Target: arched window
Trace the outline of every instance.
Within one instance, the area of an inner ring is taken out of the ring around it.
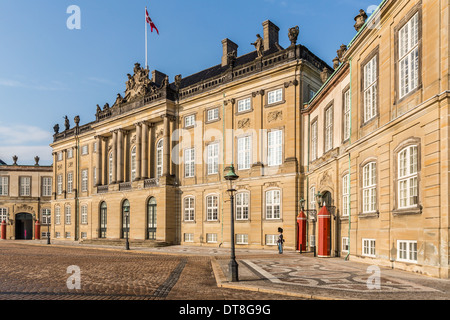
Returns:
[[[129,234],[130,224],[130,204],[128,200],[124,200],[122,204],[122,231],[121,233],[123,239],[128,232]]]
[[[102,202],[100,208],[100,230],[99,237],[102,238],[106,238],[107,224],[107,206],[106,202]]]
[[[157,144],[156,157],[156,162],[157,168],[156,166],[157,174],[157,178],[161,177],[163,172],[163,139],[160,139]]]
[[[136,177],[136,146],[134,146],[131,150],[131,159],[130,163],[131,169],[131,181],[134,181]]]
[[[150,198],[147,204],[147,239],[152,240],[156,240],[157,219],[156,211],[157,205],[156,200],[154,197]]]

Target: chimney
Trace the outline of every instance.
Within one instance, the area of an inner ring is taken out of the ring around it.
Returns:
[[[229,63],[228,55],[234,51],[236,52],[236,57],[237,55],[237,53],[238,45],[236,44],[232,41],[227,38],[223,40],[222,41],[223,50],[222,61],[222,67],[227,66]]]
[[[263,22],[264,38],[264,51],[266,51],[270,49],[276,45],[274,44],[279,42],[279,27],[278,27],[269,20],[267,20]]]
[[[155,70],[153,70],[152,73],[152,82],[156,84],[158,87],[161,86],[162,83],[166,76],[167,75],[159,71]]]

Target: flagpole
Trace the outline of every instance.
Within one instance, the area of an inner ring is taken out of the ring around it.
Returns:
[[[145,68],[148,69],[148,44],[147,27],[147,6],[145,9],[145,20],[144,18],[145,24]]]

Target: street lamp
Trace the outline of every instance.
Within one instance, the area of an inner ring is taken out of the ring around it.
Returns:
[[[46,214],[47,218],[47,228],[48,226],[47,230],[48,228],[47,237],[47,245],[48,245],[52,244],[50,242],[50,223],[51,215],[48,213]]]
[[[130,207],[128,206],[124,206],[123,211],[124,209],[125,216],[126,236],[126,245],[125,249],[128,250],[130,250],[129,243],[129,239],[128,235],[129,231],[129,212]]]
[[[299,201],[301,209],[304,210],[304,203],[306,202],[305,199],[301,198]]]
[[[315,195],[319,206],[319,210],[320,209],[322,205],[323,195],[323,193],[322,195],[320,191]]]
[[[230,167],[225,168],[225,174],[224,176],[227,181],[228,190],[227,191],[230,196],[231,206],[231,255],[229,265],[229,282],[235,282],[239,281],[238,276],[238,265],[236,261],[235,252],[235,245],[234,222],[234,195],[236,191],[232,183],[240,177],[235,174],[233,163]]]

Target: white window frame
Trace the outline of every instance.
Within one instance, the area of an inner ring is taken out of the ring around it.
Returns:
[[[68,148],[66,152],[67,152],[67,157],[68,159],[73,158],[73,148]]]
[[[164,139],[160,139],[157,144],[156,153],[156,164],[157,178],[159,178],[162,176],[163,172],[163,168],[164,164],[163,165],[164,157]]]
[[[342,247],[341,252],[348,252],[349,250],[349,238],[347,237],[342,237]]]
[[[283,100],[283,89],[277,89],[268,92],[268,105],[280,102]]]
[[[27,177],[23,176],[21,177],[19,177],[19,191],[20,196],[31,196],[31,177]]]
[[[282,165],[283,147],[283,130],[279,129],[275,130],[272,130],[268,132],[267,137],[267,144],[268,148],[267,152],[268,162],[268,166],[275,166]]]
[[[238,100],[238,113],[247,111],[251,110],[251,100],[250,98],[246,98],[244,99]]]
[[[376,250],[375,252],[376,246],[376,241],[375,239],[371,239],[363,238],[362,241],[362,254],[363,256],[374,257],[376,256]]]
[[[88,206],[86,205],[82,205],[81,208],[81,224],[88,224]]]
[[[57,152],[57,161],[62,161],[63,159],[63,155],[62,151],[58,151],[60,152]]]
[[[268,220],[276,220],[281,219],[281,190],[277,189],[273,189],[271,190],[267,190],[265,193],[265,219]]]
[[[1,176],[0,179],[0,196],[8,196],[9,194],[9,177],[7,176]]]
[[[51,223],[51,209],[49,208],[46,208],[42,209],[42,214],[41,219],[42,221],[41,225],[50,225]]]
[[[398,208],[401,209],[416,207],[418,203],[418,145],[411,145],[402,149],[398,154]]]
[[[219,242],[217,240],[218,236],[217,238],[217,233],[207,233],[206,236],[206,242],[209,243],[215,243]]]
[[[369,213],[376,212],[377,206],[377,197],[376,193],[377,183],[377,167],[376,162],[373,161],[366,164],[362,169],[362,184],[363,182],[362,189],[362,209],[363,213]]]
[[[57,194],[60,195],[62,194],[63,184],[63,175],[61,174],[60,173],[57,177]]]
[[[184,242],[194,242],[194,234],[192,233],[184,233]]]
[[[131,181],[135,181],[136,177],[137,161],[137,152],[136,154],[137,147],[135,146],[133,146],[131,150],[130,157],[130,167],[131,173],[130,171],[131,177]]]
[[[184,124],[185,128],[194,126],[195,124],[195,114],[191,114],[193,115],[189,115],[185,116],[184,120]]]
[[[418,87],[419,83],[419,13],[417,12],[398,32],[399,67],[399,98],[401,99]]]
[[[61,223],[61,210],[60,206],[55,206],[55,224],[60,225]]]
[[[237,143],[238,165],[238,170],[246,170],[250,169],[251,165],[252,157],[252,141],[251,136],[245,136],[237,139]]]
[[[344,92],[343,99],[343,110],[344,114],[343,119],[343,140],[345,141],[349,139],[350,137],[350,132],[351,126],[350,128],[351,118],[350,110],[351,102],[350,89],[349,89]]]
[[[52,177],[42,177],[42,196],[44,197],[51,196],[52,194]]]
[[[240,192],[236,194],[235,199],[236,214],[235,219],[238,220],[249,220],[250,214],[250,210],[249,206],[250,202],[250,193],[248,192]]]
[[[314,210],[316,206],[316,188],[315,186],[311,186],[309,190],[309,202],[310,208],[308,209]]]
[[[81,185],[81,191],[83,192],[87,192],[88,190],[88,169],[85,169],[81,171],[81,180],[82,178]]]
[[[218,221],[219,203],[219,198],[217,195],[211,194],[213,195],[207,195],[206,198],[206,203],[207,221]]]
[[[325,130],[324,133],[325,134],[324,139],[324,151],[326,152],[330,151],[333,147],[333,106],[330,106],[325,110],[324,121]]]
[[[65,225],[71,225],[71,207],[72,206],[68,205],[64,207],[64,217]]]
[[[207,146],[207,174],[209,175],[216,174],[218,173],[219,163],[219,143],[212,143]]]
[[[248,244],[248,234],[236,234],[236,244],[240,245],[244,245]]]
[[[185,172],[185,176],[186,178],[190,178],[195,176],[195,148],[184,149],[184,157],[185,165],[184,163]]]
[[[67,193],[69,193],[69,194],[73,192],[73,172],[69,172],[67,175]]]
[[[371,60],[364,65],[363,93],[364,117],[364,123],[372,119],[377,116],[377,96],[378,88],[377,67],[378,69],[377,62],[378,57],[376,54]]]
[[[397,261],[409,262],[413,263],[417,263],[417,241],[407,240],[397,240]]]
[[[4,221],[8,222],[8,208],[0,208],[0,223]]]
[[[215,108],[207,110],[207,120],[208,122],[218,120],[219,118],[219,108]]]
[[[114,153],[110,152],[108,158],[108,180],[109,184],[112,184],[113,176],[113,154]]]
[[[183,199],[184,208],[184,221],[189,222],[195,221],[195,198],[192,196],[188,196]]]
[[[81,148],[81,153],[82,155],[86,155],[89,154],[89,149],[88,145],[83,145]]]
[[[265,237],[265,245],[270,246],[276,246],[277,244],[278,238],[279,236],[275,234],[266,234]]]
[[[342,192],[342,216],[349,216],[349,204],[350,194],[349,192],[350,176],[351,175],[348,174],[344,175],[342,181],[343,185]]]
[[[317,159],[318,153],[318,121],[316,118],[311,124],[311,161],[313,161]]]

